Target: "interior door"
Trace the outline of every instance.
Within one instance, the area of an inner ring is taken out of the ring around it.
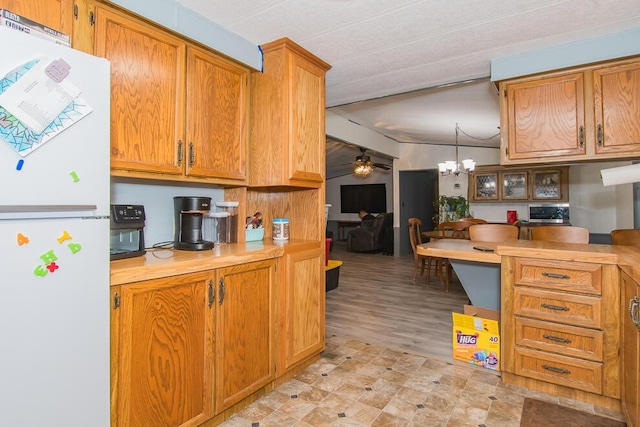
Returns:
[[[412,251],[408,231],[408,218],[415,217],[421,219],[423,225],[422,230],[428,230],[433,228],[433,223],[432,219],[435,214],[434,202],[438,199],[438,172],[435,170],[423,170],[421,171],[399,171],[399,178],[400,213],[399,242],[399,256],[412,255]]]

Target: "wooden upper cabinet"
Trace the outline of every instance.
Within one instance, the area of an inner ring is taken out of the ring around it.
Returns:
[[[508,145],[503,152],[509,160],[534,159],[572,155],[580,155],[585,153],[584,132],[584,88],[582,72],[568,75],[524,81],[506,85],[502,95],[506,95],[505,109],[507,126],[501,127],[508,132]]]
[[[186,174],[191,176],[228,178],[238,180],[246,180],[246,160],[247,142],[246,133],[248,70],[199,49],[188,47],[187,52],[186,137],[187,150],[186,165]]]
[[[121,15],[98,5],[95,9],[96,22],[95,37],[95,55],[109,59],[111,67],[111,169],[172,174],[177,175],[182,173],[183,167],[180,163],[179,145],[183,134],[185,55],[186,48],[184,43],[162,31],[132,18]]]
[[[632,58],[526,77],[500,82],[501,102],[501,164],[528,164],[573,161],[590,161],[622,159],[640,156],[640,59]]]
[[[60,31],[71,36],[72,34],[73,4],[73,0],[1,0],[0,7],[42,24],[53,29]]]
[[[278,186],[282,185],[315,188],[319,188],[325,179],[325,73],[331,67],[290,40],[285,38],[261,46],[264,53],[264,71],[251,73],[251,98],[250,165],[249,182],[251,186]]]
[[[245,185],[247,180],[247,118],[249,69],[196,45],[174,33],[101,3],[90,3],[82,11],[81,16],[95,16],[95,25],[90,24],[91,18],[84,19],[85,24],[77,24],[93,37],[78,37],[79,44],[96,55],[107,58],[111,64],[111,165],[112,175],[120,176],[235,185]]]
[[[594,89],[596,154],[606,153],[631,153],[635,155],[640,155],[640,61],[626,63],[599,68],[593,71]]]
[[[183,275],[123,285],[113,290],[120,293],[120,303],[111,311],[112,371],[112,426],[190,426],[199,425],[213,416],[214,337],[213,332],[215,305],[213,300],[214,272]]]

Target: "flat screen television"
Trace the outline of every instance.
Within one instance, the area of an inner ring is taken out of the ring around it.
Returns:
[[[370,213],[383,213],[387,212],[386,208],[386,184],[364,184],[362,185],[341,185],[340,191],[341,195],[341,213],[359,213],[360,210],[364,210]]]

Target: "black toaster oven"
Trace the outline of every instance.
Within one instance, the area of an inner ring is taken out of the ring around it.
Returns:
[[[140,256],[146,253],[144,241],[144,231],[145,215],[144,206],[140,205],[125,205],[111,204],[110,225],[110,259],[114,260]]]

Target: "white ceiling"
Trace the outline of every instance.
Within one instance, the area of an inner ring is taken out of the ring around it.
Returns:
[[[333,112],[402,143],[423,143],[452,144],[455,140],[455,124],[459,123],[462,131],[476,138],[486,138],[497,133],[499,124],[497,94],[489,80],[478,81],[489,77],[491,59],[514,55],[640,27],[640,0],[232,0],[177,0],[178,2],[251,42],[259,45],[282,37],[288,37],[333,66],[327,75],[327,105]],[[460,144],[496,146],[499,138],[481,142],[460,135]],[[474,81],[445,88],[438,87],[465,81]]]

